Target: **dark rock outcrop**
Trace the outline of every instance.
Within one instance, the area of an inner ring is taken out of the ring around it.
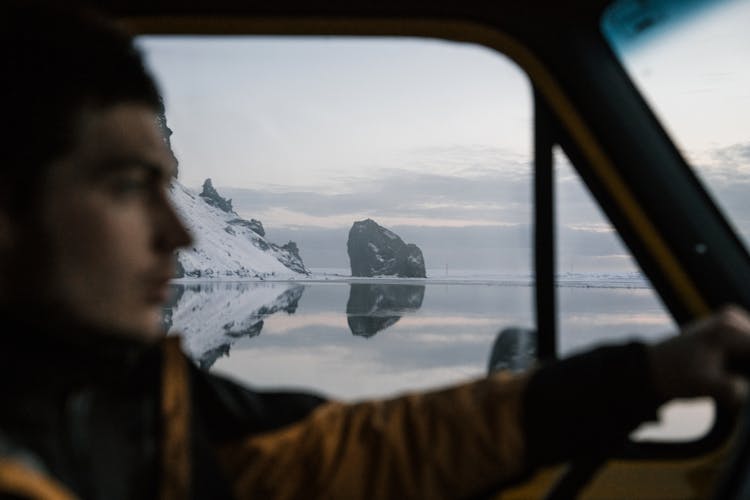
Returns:
[[[183,278],[186,276],[186,272],[184,267],[182,263],[179,259],[175,259],[175,271],[174,278]]]
[[[285,245],[279,246],[273,243],[269,243],[269,247],[279,261],[288,268],[295,272],[309,276],[311,273],[305,266],[302,258],[299,253],[299,249],[296,243],[292,241],[288,241]]]
[[[163,102],[160,102],[156,120],[158,126],[162,134],[162,137],[169,151],[170,155],[174,161],[175,168],[174,177],[177,178],[179,174],[179,161],[175,155],[171,145],[171,136],[173,135],[173,131],[168,125],[163,104]]]
[[[349,298],[347,305],[347,322],[353,335],[365,337],[370,337],[394,324],[406,313],[416,311],[421,307],[425,290],[424,285],[364,284],[351,284]]]
[[[352,276],[365,277],[384,275],[422,278],[426,277],[424,259],[421,250],[414,244],[406,244],[398,235],[379,225],[371,219],[355,222],[350,230],[347,243],[347,247],[350,263]]]
[[[207,178],[204,182],[200,196],[204,200],[210,205],[220,209],[221,210],[228,213],[232,213],[233,211],[232,203],[231,199],[226,199],[220,196],[219,194],[213,186],[210,178]]]
[[[261,221],[255,219],[247,220],[239,218],[235,218],[227,222],[231,225],[236,225],[249,228],[256,233],[261,236],[265,236],[265,231]]]

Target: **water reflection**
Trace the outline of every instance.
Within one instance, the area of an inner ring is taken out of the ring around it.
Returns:
[[[165,312],[165,325],[171,333],[182,333],[187,353],[199,364],[248,383],[279,387],[302,386],[344,398],[382,396],[422,387],[433,387],[486,373],[489,355],[494,352],[492,364],[503,369],[522,370],[534,361],[534,336],[525,331],[533,324],[533,288],[487,284],[412,283],[280,282],[207,282],[176,285],[173,301]],[[642,338],[658,338],[670,329],[670,321],[648,290],[575,288],[558,288],[561,307],[559,347],[563,355],[605,341],[617,341],[637,332]],[[498,330],[506,331],[492,349]],[[523,327],[524,333],[507,330],[511,326]],[[387,327],[388,334],[377,335]]]
[[[199,365],[257,388],[300,388],[347,400],[389,396],[405,391],[434,388],[485,375],[490,355],[490,368],[522,371],[534,363],[533,288],[506,285],[428,283],[424,286],[374,283],[243,283],[212,283],[176,285],[172,303],[165,312],[165,323],[172,332],[183,332],[186,350]],[[601,342],[623,340],[636,331],[642,339],[657,339],[675,327],[649,289],[560,287],[560,350],[565,355]],[[644,431],[648,437],[695,438],[712,422],[711,414],[700,408],[677,414],[674,424]],[[388,335],[374,335],[388,327]]]
[[[422,305],[425,289],[424,285],[363,284],[351,284],[346,310],[348,324],[352,334],[368,338],[393,325],[406,313],[418,310]]]
[[[176,284],[172,300],[166,307],[164,313],[164,324],[169,334],[181,333],[187,353],[198,363],[201,368],[208,369],[221,357],[229,354],[231,347],[238,339],[258,336],[264,327],[264,318],[279,312],[293,314],[296,310],[305,288],[301,285],[292,285],[277,283],[245,283],[224,283]]]

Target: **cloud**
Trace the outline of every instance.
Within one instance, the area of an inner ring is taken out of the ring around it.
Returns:
[[[369,168],[318,170],[318,175],[301,177],[290,175],[285,185],[264,183],[261,174],[257,183],[250,187],[234,185],[227,186],[214,179],[221,194],[232,199],[236,210],[243,216],[259,218],[276,226],[312,225],[333,227],[340,225],[342,219],[354,220],[369,217],[386,220],[391,224],[434,224],[440,221],[454,225],[489,225],[527,223],[531,220],[532,171],[528,156],[498,147],[481,145],[450,145],[446,146],[414,148],[391,152],[390,157],[372,157]]]
[[[518,173],[500,170],[493,172],[484,170],[473,176],[427,173],[404,169],[390,169],[380,172],[381,177],[352,179],[346,187],[348,192],[334,192],[319,188],[289,190],[247,189],[219,187],[219,192],[233,200],[234,206],[243,215],[254,217],[258,214],[276,216],[275,225],[290,225],[299,224],[300,219],[306,217],[321,219],[328,217],[335,219],[345,215],[352,220],[368,217],[377,218],[408,218],[417,221],[462,221],[466,224],[503,224],[525,223],[530,222],[531,176],[521,177]],[[316,225],[326,225],[322,219]]]
[[[732,168],[744,167],[742,171],[745,175],[743,176],[747,177],[747,169],[750,169],[750,142],[746,143],[739,143],[727,147],[715,149],[712,153],[713,158],[717,164],[727,167],[729,172],[733,172]]]
[[[699,177],[710,194],[724,213],[740,234],[744,237],[746,242],[750,242],[750,142],[735,144],[721,148],[717,148],[702,155],[695,161],[695,169]]]
[[[533,226],[529,224],[511,226],[470,226],[466,227],[388,226],[407,242],[417,244],[423,251],[429,275],[435,277],[461,269],[523,274],[531,272],[533,259]],[[561,270],[592,271],[633,271],[633,263],[615,232],[603,231],[597,226],[590,229],[575,229],[561,226],[558,231],[558,252]],[[267,233],[272,241],[284,242],[290,240],[297,242],[306,265],[318,268],[337,268],[348,269],[349,263],[346,245],[350,223],[339,228],[303,227],[279,227],[269,228]]]
[[[271,241],[283,242],[290,240],[297,242],[306,264],[313,267],[349,268],[346,246],[348,231],[354,221],[369,217],[398,233],[407,243],[415,243],[423,250],[428,268],[443,272],[454,269],[489,270],[504,272],[531,272],[533,255],[532,175],[528,161],[494,147],[447,147],[413,150],[413,158],[400,168],[380,168],[352,177],[333,177],[327,187],[312,186],[290,190],[279,186],[250,189],[218,187],[222,194],[233,199],[234,207],[242,216],[262,219]],[[634,268],[627,251],[585,187],[562,154],[558,156],[558,252],[561,270],[629,271]],[[744,151],[736,148],[735,155]]]

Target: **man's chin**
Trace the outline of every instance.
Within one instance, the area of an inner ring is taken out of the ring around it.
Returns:
[[[85,316],[79,317],[79,321],[84,325],[101,334],[127,338],[145,342],[157,342],[167,335],[163,325],[161,308],[154,307],[128,314],[108,314],[101,317]]]
[[[140,319],[132,317],[126,322],[124,322],[120,325],[113,326],[113,333],[139,340],[150,342],[156,342],[167,336],[162,322],[161,309],[157,313],[152,313],[144,314]]]
[[[25,324],[29,327],[73,338],[94,337],[101,336],[126,338],[137,341],[149,343],[157,342],[167,335],[162,320],[162,312],[161,307],[151,307],[133,311],[129,314],[122,314],[118,311],[87,310],[81,311],[60,304],[40,303],[34,304],[18,303],[7,309],[10,320]]]

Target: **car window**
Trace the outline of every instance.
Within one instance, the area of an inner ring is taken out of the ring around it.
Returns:
[[[147,36],[138,41],[162,87],[171,143],[180,165],[173,200],[196,237],[196,244],[180,252],[179,278],[174,281],[175,296],[165,312],[165,325],[172,334],[182,334],[187,351],[200,366],[258,387],[305,387],[339,398],[354,399],[452,383],[485,374],[496,333],[506,327],[533,328],[532,233],[531,89],[526,75],[506,57],[477,45],[422,39]],[[526,344],[511,343],[499,356],[499,363],[514,364]]]
[[[559,323],[558,356],[565,357],[603,344],[622,343],[636,341],[651,343],[664,339],[676,332],[678,327],[614,228],[600,209],[563,152],[557,147],[554,153],[557,205],[556,213],[557,257],[557,274],[556,287],[559,304]],[[709,400],[699,400],[671,402],[661,408],[659,422],[642,425],[632,436],[641,440],[680,441],[699,439],[709,431],[714,421],[714,404]]]
[[[507,58],[479,46],[420,39],[355,39],[147,36],[138,41],[162,87],[171,144],[180,165],[173,199],[197,240],[180,254],[179,278],[174,281],[174,297],[165,311],[165,325],[171,334],[181,334],[188,352],[199,366],[258,387],[301,387],[344,399],[384,396],[407,390],[434,387],[484,375],[495,342],[495,366],[522,370],[533,361],[534,297],[532,231],[531,93],[526,75]],[[598,344],[637,337],[652,341],[674,330],[674,324],[562,154],[558,150],[558,295],[560,302],[560,356]],[[640,430],[647,437],[695,438],[712,420],[712,406],[686,409],[701,418],[687,418],[680,408],[665,428]],[[418,247],[424,264],[424,277],[404,277],[384,269],[398,252],[388,252],[386,242],[396,239]],[[377,276],[353,276],[349,248],[354,227],[370,235],[368,265]]]
[[[750,113],[750,35],[746,28],[750,12],[750,0],[732,0],[678,2],[669,0],[652,0],[646,1],[618,0],[611,5],[602,17],[602,30],[628,73],[691,167],[746,246],[750,243],[750,176],[750,122],[746,119]],[[696,436],[707,431],[713,418],[713,405],[707,401],[683,404],[681,410],[671,407],[673,425],[646,426],[636,434],[642,438]]]
[[[750,0],[721,0],[680,2],[668,0],[618,0],[606,11],[602,19],[602,29],[625,68],[688,162],[747,246],[750,241],[750,122],[750,33],[747,29],[747,22],[750,17]]]
[[[678,328],[649,282],[611,224],[603,213],[561,149],[556,148],[554,154],[557,203],[556,211],[557,259],[557,284],[560,315],[558,355],[562,357],[605,343],[632,339],[653,342],[664,338]]]

